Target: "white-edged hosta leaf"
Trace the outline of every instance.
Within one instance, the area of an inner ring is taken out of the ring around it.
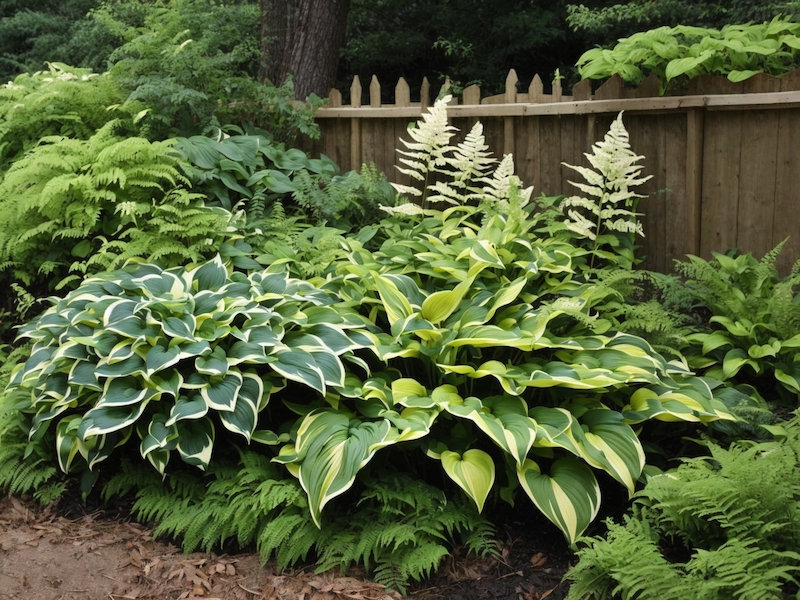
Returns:
[[[345,331],[333,325],[325,323],[318,323],[306,329],[307,333],[316,336],[322,343],[324,347],[339,355],[347,351],[361,347],[361,345],[354,343]]]
[[[314,523],[321,526],[320,515],[326,503],[351,487],[359,470],[364,467],[379,449],[394,442],[393,429],[387,420],[368,422],[351,421],[347,415],[324,409],[310,413],[304,417],[296,436],[295,450],[299,464],[299,480],[309,499],[309,506]]]
[[[487,453],[478,449],[470,449],[461,454],[447,450],[440,454],[442,465],[448,476],[465,491],[476,504],[479,512],[482,511],[485,501],[495,481],[495,466],[493,461]]]
[[[473,268],[476,266],[488,266],[503,269],[504,265],[502,261],[499,257],[493,244],[487,240],[476,240],[469,250],[468,254],[475,263],[470,269],[470,275],[473,275]],[[461,259],[460,255],[457,259]]]
[[[255,430],[250,437],[250,441],[266,445],[272,445],[285,444],[291,439],[288,433],[281,434],[279,435],[269,430]]]
[[[203,399],[209,408],[219,411],[233,411],[235,406],[237,397],[241,388],[243,380],[243,376],[240,372],[232,370],[228,372],[222,377],[216,376],[209,378],[208,385],[200,389],[200,394]]]
[[[497,291],[493,297],[493,301],[483,322],[484,323],[491,319],[498,309],[509,304],[517,299],[522,290],[528,281],[527,277],[521,277],[506,284]]]
[[[220,346],[216,346],[211,353],[204,356],[198,356],[195,360],[195,367],[197,371],[202,374],[211,376],[218,375],[224,375],[228,370],[228,364],[225,350]]]
[[[233,411],[220,412],[219,417],[224,427],[233,432],[242,435],[249,442],[257,424],[258,416],[258,408],[264,392],[264,386],[260,377],[251,373],[244,373],[241,387]]]
[[[146,458],[149,453],[155,450],[171,450],[175,448],[177,444],[178,431],[175,425],[167,426],[167,416],[161,413],[157,413],[153,417],[140,443],[140,450],[141,456]]]
[[[454,313],[472,285],[472,277],[459,283],[456,287],[451,290],[439,290],[429,295],[422,303],[420,313],[422,317],[434,325],[438,324],[445,320]]]
[[[122,430],[118,430],[111,433],[97,436],[88,440],[88,444],[81,440],[78,441],[81,451],[84,456],[90,471],[99,463],[108,458],[113,450],[127,442],[133,433],[133,428],[127,428]]]
[[[604,470],[627,488],[631,494],[635,491],[636,482],[644,468],[645,458],[641,444],[635,432],[625,421],[619,412],[612,410],[595,409],[585,412],[580,418],[583,435],[581,443],[583,457],[590,465]]]
[[[220,289],[228,280],[228,273],[219,255],[216,255],[212,260],[196,268],[191,272],[194,285],[193,287],[198,291],[204,290],[215,291]]]
[[[178,442],[176,447],[183,461],[191,465],[196,466],[203,470],[207,467],[211,458],[215,436],[215,429],[212,421],[207,417],[201,419],[177,422],[178,436]]]
[[[278,352],[272,355],[275,360],[269,364],[277,373],[290,380],[302,383],[324,395],[326,392],[325,377],[313,356],[305,351],[296,349],[282,352]]]
[[[156,391],[159,398],[166,394],[170,395],[175,399],[179,396],[180,390],[184,381],[182,374],[176,369],[170,369],[153,375],[148,378],[150,384]]]
[[[147,372],[148,376],[168,368],[176,364],[181,358],[180,347],[176,345],[166,349],[159,345],[156,345],[148,350],[145,360]]]
[[[196,317],[189,312],[178,317],[172,316],[168,317],[161,322],[161,325],[164,333],[172,338],[178,339],[184,341],[195,341]]]
[[[147,397],[152,397],[154,394],[153,390],[145,388],[142,381],[135,377],[126,377],[106,380],[102,393],[96,406],[116,407],[126,406],[143,401]]]
[[[104,435],[133,425],[143,413],[149,401],[149,396],[134,405],[112,406],[96,406],[85,413],[78,431],[79,437],[83,440],[93,436]]]
[[[418,399],[423,399],[427,402],[429,406],[433,406],[434,402],[430,399],[426,388],[413,378],[400,378],[391,382],[391,394],[393,403],[408,406],[408,402]],[[369,383],[366,381],[365,386]]]
[[[200,419],[206,415],[209,409],[208,405],[204,398],[199,394],[193,394],[191,397],[181,396],[177,399],[170,411],[169,417],[165,424],[168,428],[180,421]]]
[[[346,372],[342,363],[338,356],[332,352],[323,349],[316,351],[309,351],[309,353],[314,359],[324,378],[326,386],[339,387],[344,385]]]
[[[104,359],[99,361],[95,368],[95,374],[99,377],[106,377],[115,378],[138,375],[144,375],[147,369],[146,362],[137,354],[133,354],[126,359],[110,364]]]
[[[74,362],[69,372],[70,385],[97,391],[102,391],[96,372],[96,365],[91,362],[83,360],[79,360]]]
[[[540,511],[563,532],[571,544],[575,541],[595,518],[599,509],[600,501],[600,489],[592,471],[583,461],[575,458],[563,458],[554,462],[550,470],[550,474],[543,474],[537,463],[528,458],[517,472],[520,483],[525,491]]]
[[[373,280],[376,286],[390,325],[409,316],[414,312],[410,303],[407,297],[403,295],[393,281],[380,275],[373,273]]]

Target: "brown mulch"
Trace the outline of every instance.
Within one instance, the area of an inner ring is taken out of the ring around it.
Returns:
[[[388,600],[401,600],[401,595],[369,580],[363,569],[354,568],[343,574],[337,570],[315,575],[313,566],[278,573],[271,563],[261,566],[258,554],[185,554],[175,545],[154,540],[150,529],[122,518],[110,518],[99,511],[69,519],[51,508],[40,509],[31,502],[7,496],[0,500],[0,599],[17,600]],[[408,597],[418,600],[472,599],[535,600],[562,600],[567,589],[560,581],[573,558],[559,534],[553,539],[553,531],[511,522],[502,527],[500,556],[485,559],[461,556],[458,549],[444,561],[437,573],[428,581],[408,591]]]

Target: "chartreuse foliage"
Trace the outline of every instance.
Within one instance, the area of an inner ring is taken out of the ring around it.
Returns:
[[[120,266],[129,258],[142,258],[170,266],[201,260],[218,252],[222,243],[232,238],[232,214],[226,209],[205,207],[202,196],[189,191],[180,160],[175,156],[174,142],[150,142],[140,137],[123,137],[125,123],[111,121],[86,140],[55,136],[49,137],[14,164],[0,184],[0,267],[6,274],[5,278],[37,290],[49,290],[51,281],[57,289],[75,286],[80,277]]]
[[[577,62],[579,72],[583,79],[601,79],[617,74],[625,81],[637,84],[649,73],[655,73],[660,80],[662,94],[673,80],[691,78],[701,74],[726,75],[730,81],[742,81],[758,73],[766,73],[777,76],[790,71],[798,66],[798,54],[800,50],[800,24],[779,16],[769,22],[726,25],[720,29],[686,26],[662,27],[634,34],[621,40],[613,49],[594,48],[584,53]]]
[[[800,485],[795,475],[800,455],[800,419],[794,417],[785,427],[786,436],[773,442],[756,444],[741,442],[726,450],[710,443],[711,456],[687,460],[676,470],[650,479],[644,489],[638,493],[631,513],[621,525],[608,521],[609,531],[605,537],[587,538],[580,541],[579,562],[567,576],[572,582],[568,598],[577,600],[691,598],[715,600],[740,599],[782,599],[796,592],[800,570],[800,555],[797,551],[797,540],[800,533]]]
[[[313,554],[317,555],[318,573],[336,567],[344,569],[356,561],[372,569],[376,581],[403,592],[410,581],[429,575],[438,565],[456,535],[465,534],[467,547],[482,554],[492,551],[493,528],[471,505],[458,501],[447,501],[443,492],[424,483],[396,473],[385,473],[362,489],[357,502],[339,507],[335,515],[318,529],[308,518],[307,498],[297,481],[270,462],[269,458],[254,452],[243,452],[235,465],[215,461],[204,481],[188,473],[173,475],[165,486],[156,474],[129,463],[103,488],[104,499],[137,491],[133,512],[143,520],[157,522],[156,535],[182,536],[185,551],[190,552],[199,547],[209,552],[232,540],[242,547],[254,544],[264,561],[275,555],[278,569],[283,569]]]
[[[0,175],[4,173],[14,161],[21,158],[44,138],[51,136],[60,136],[78,139],[87,139],[109,121],[126,116],[134,116],[138,105],[132,104],[124,108],[119,106],[124,99],[124,93],[110,76],[93,74],[88,69],[77,69],[58,63],[49,63],[48,70],[35,73],[19,75],[12,81],[0,86]]]

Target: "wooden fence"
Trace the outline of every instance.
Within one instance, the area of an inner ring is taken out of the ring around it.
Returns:
[[[478,86],[471,86],[447,109],[452,122],[464,135],[477,119],[482,121],[488,145],[497,156],[513,152],[517,172],[526,185],[535,185],[535,194],[573,194],[575,190],[568,180],[581,177],[561,163],[589,165],[583,154],[604,136],[618,112],[623,111],[633,150],[643,156],[644,173],[654,176],[640,191],[650,196],[639,203],[646,238],[641,241],[646,268],[668,273],[674,261],[693,253],[710,259],[712,252],[737,248],[760,257],[785,238],[790,237],[779,260],[779,270],[786,274],[800,253],[800,69],[780,79],[759,75],[737,85],[723,78],[705,76],[692,80],[684,95],[658,96],[658,80],[646,79],[637,89],[627,89],[616,76],[593,92],[588,80],[575,85],[567,96],[556,80],[547,94],[538,75],[524,94],[519,92],[515,71],[509,73],[504,94],[482,98]],[[409,87],[403,79],[397,82],[394,105],[381,105],[380,84],[374,76],[368,90],[369,104],[362,104],[362,88],[356,76],[350,91],[350,105],[342,105],[342,93],[332,89],[328,105],[316,111],[322,138],[310,144],[309,151],[329,155],[346,171],[371,161],[393,181],[407,183],[395,168],[397,141],[430,103],[430,86],[423,81],[419,102],[411,102]]]

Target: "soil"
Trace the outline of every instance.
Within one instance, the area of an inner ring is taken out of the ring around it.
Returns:
[[[124,517],[98,511],[87,514],[69,514],[76,509],[39,508],[29,500],[7,497],[0,500],[0,600],[373,600],[401,600],[403,596],[370,581],[365,571],[355,568],[343,574],[337,570],[315,575],[313,566],[278,573],[272,564],[261,565],[258,554],[185,554],[174,544],[153,539],[151,530]],[[511,600],[562,600],[567,590],[561,579],[574,558],[559,532],[547,524],[534,526],[510,519],[499,528],[499,556],[487,558],[465,557],[456,548],[431,579],[408,590],[407,597],[415,600],[478,599]]]

